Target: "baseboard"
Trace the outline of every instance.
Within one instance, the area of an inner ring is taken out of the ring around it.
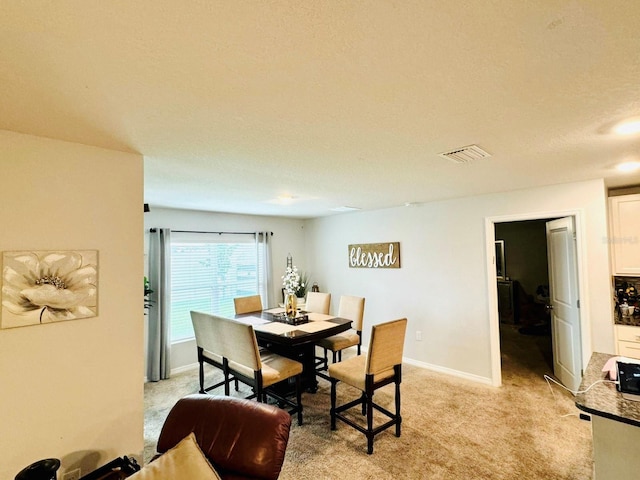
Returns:
[[[460,378],[492,386],[493,384],[492,379],[452,369],[407,358],[403,358],[403,362],[414,366]]]
[[[198,368],[198,362],[191,364],[178,367],[175,368],[170,370],[170,376],[178,374],[184,372],[193,370]],[[144,383],[148,383],[148,378],[145,374],[144,379]]]
[[[403,357],[403,363],[409,364],[421,368],[437,372],[483,384],[494,386],[491,378],[484,377],[456,370],[441,366],[419,361],[405,357]],[[363,347],[362,350],[362,354],[366,354],[367,349]]]
[[[193,370],[198,368],[198,362],[178,367],[171,369],[170,374],[171,375],[173,375]]]

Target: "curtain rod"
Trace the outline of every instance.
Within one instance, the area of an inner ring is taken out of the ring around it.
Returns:
[[[257,233],[263,233],[261,232],[223,232],[217,231],[219,232],[209,231],[201,231],[179,230],[171,230],[171,232],[180,233],[187,233],[210,234],[217,234],[221,235],[225,234],[236,235],[254,235]],[[150,232],[155,233],[157,228],[150,228]],[[273,237],[273,232],[267,232],[270,233]]]

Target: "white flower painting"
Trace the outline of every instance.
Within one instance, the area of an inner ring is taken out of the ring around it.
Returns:
[[[3,253],[2,283],[2,314],[0,318],[0,328],[4,329],[25,326],[92,317],[97,316],[98,253],[95,249],[84,251],[27,251]]]

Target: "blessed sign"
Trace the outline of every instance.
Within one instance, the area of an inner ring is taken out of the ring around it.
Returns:
[[[388,243],[362,244],[348,245],[349,253],[349,266],[352,268],[400,268],[400,246],[399,242],[392,242]]]

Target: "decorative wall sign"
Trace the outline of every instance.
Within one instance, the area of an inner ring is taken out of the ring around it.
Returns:
[[[92,317],[97,316],[98,250],[84,250],[82,251],[24,251],[3,253],[2,286],[2,306],[0,324],[2,329]]]
[[[388,242],[390,243],[358,244],[348,246],[349,252],[349,266],[352,268],[400,268],[400,242]]]

